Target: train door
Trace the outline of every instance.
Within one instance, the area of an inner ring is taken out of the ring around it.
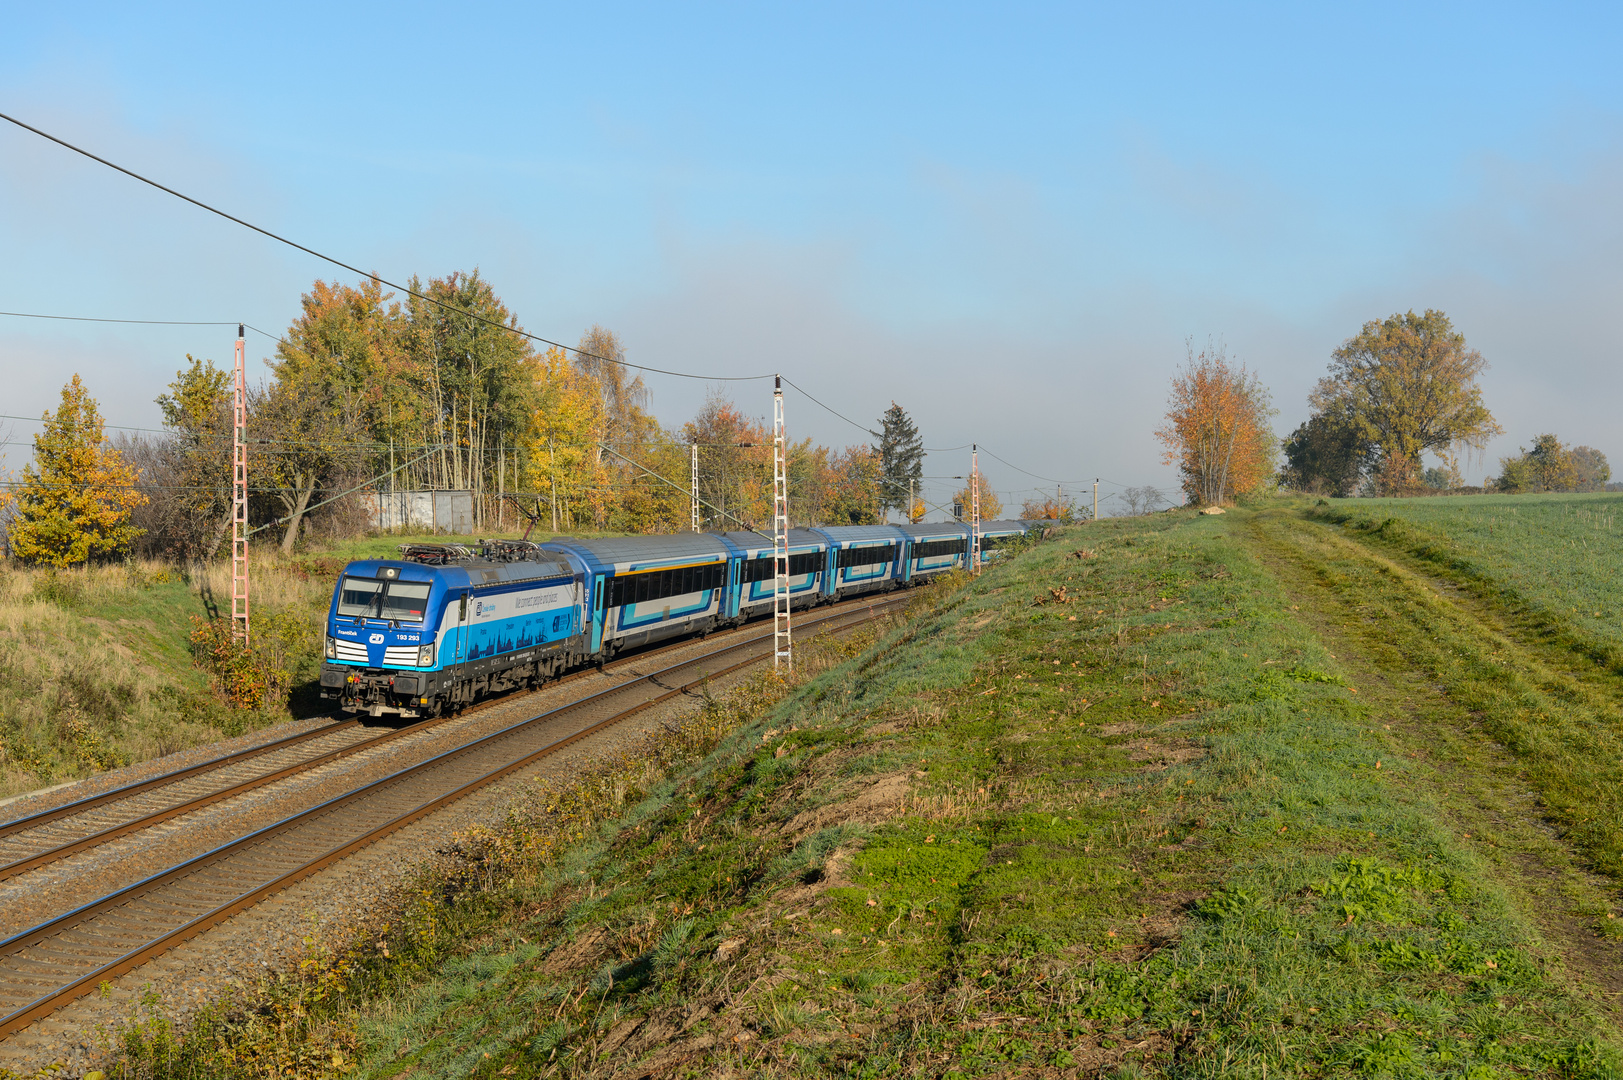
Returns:
[[[468,640],[471,591],[462,590],[459,598],[457,627],[454,632],[454,659],[457,664],[463,662],[466,658]]]
[[[741,609],[742,601],[742,579],[743,559],[734,557],[727,562],[728,571],[725,593],[727,600],[723,613],[725,618],[737,618]]]
[[[908,541],[903,541],[901,545],[901,581],[910,582],[912,578],[914,569],[912,554],[912,544]]]
[[[605,620],[607,587],[605,575],[599,574],[594,576],[593,595],[593,610],[590,649],[593,655],[598,654],[602,647]]]

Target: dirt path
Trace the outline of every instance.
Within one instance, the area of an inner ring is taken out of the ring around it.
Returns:
[[[1435,803],[1490,864],[1509,898],[1544,934],[1542,954],[1602,1006],[1615,1022],[1623,1023],[1623,910],[1617,882],[1590,871],[1550,821],[1537,788],[1528,780],[1525,762],[1485,732],[1479,715],[1454,700],[1445,664],[1437,663],[1438,626],[1476,634],[1482,649],[1503,663],[1536,673],[1547,692],[1588,697],[1600,692],[1615,699],[1623,689],[1600,680],[1589,661],[1573,656],[1569,667],[1529,630],[1476,598],[1341,535],[1337,529],[1277,511],[1258,514],[1246,526],[1254,552],[1284,586],[1293,607],[1330,648],[1393,749],[1417,764],[1410,782],[1412,798]]]

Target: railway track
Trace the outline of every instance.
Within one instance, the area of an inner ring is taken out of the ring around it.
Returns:
[[[293,815],[0,942],[0,1039],[6,1039],[64,1005],[360,849],[575,742],[643,710],[772,655],[772,635],[745,629],[728,634],[714,650],[620,683],[480,737]],[[801,631],[829,632],[853,626],[907,603],[904,597],[843,605],[799,621]]]
[[[403,736],[420,734],[456,718],[448,714],[375,735],[357,719],[342,720],[0,824],[0,882],[129,834],[196,811],[355,754],[376,748]],[[607,663],[601,671],[614,672],[693,645],[689,639],[641,652]],[[548,685],[556,686],[600,673],[596,668],[571,673]],[[756,628],[747,626],[712,635],[716,639],[749,633]],[[494,698],[460,714],[465,715],[511,698]]]

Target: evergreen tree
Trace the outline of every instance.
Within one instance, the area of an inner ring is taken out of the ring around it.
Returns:
[[[909,510],[909,494],[917,492],[922,475],[923,445],[916,426],[901,407],[894,402],[881,418],[880,442],[876,449],[880,459],[880,496],[879,507],[882,512],[894,509]]]
[[[104,422],[77,373],[62,391],[62,404],[54,416],[48,411],[43,414],[45,429],[34,439],[34,462],[24,469],[22,485],[13,498],[16,513],[9,530],[12,551],[20,560],[63,568],[125,551],[141,531],[129,523],[131,510],[147,500],[136,488],[137,475],[116,450],[104,443]]]

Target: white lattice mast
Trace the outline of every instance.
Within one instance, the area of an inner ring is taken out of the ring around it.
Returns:
[[[232,467],[233,471],[232,492],[232,630],[246,647],[250,641],[247,496],[246,459],[245,346],[243,325],[239,325],[239,332],[235,345],[235,375]]]
[[[978,446],[972,443],[972,469],[970,481],[972,530],[970,561],[971,574],[979,574],[981,555],[980,507],[978,463]]]
[[[698,445],[696,441],[691,444],[691,527],[693,532],[697,534],[700,530],[700,511],[699,488],[698,459]]]
[[[791,637],[788,553],[788,519],[786,465],[786,444],[784,430],[784,411],[780,377],[775,377],[773,410],[774,484],[773,531],[775,581],[774,594],[775,643],[774,669],[781,664],[787,672],[792,672],[792,641]]]

